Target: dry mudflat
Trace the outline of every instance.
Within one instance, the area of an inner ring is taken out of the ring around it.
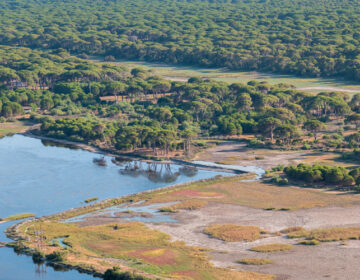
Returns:
[[[175,224],[156,224],[148,225],[152,228],[157,229],[168,234],[175,240],[185,241],[188,245],[204,247],[212,250],[209,254],[212,261],[216,266],[227,267],[277,275],[278,279],[292,279],[296,280],[315,279],[358,279],[360,271],[358,264],[360,257],[360,241],[348,241],[346,246],[339,242],[331,242],[313,246],[296,245],[297,240],[289,239],[284,236],[271,236],[251,242],[226,242],[212,238],[203,233],[206,224],[229,224],[254,225],[271,232],[277,232],[288,227],[301,226],[307,229],[311,229],[335,227],[360,227],[360,206],[350,207],[323,207],[293,211],[268,211],[247,207],[212,203],[199,210],[189,211],[183,211],[173,216],[180,221]],[[280,243],[295,244],[293,249],[287,252],[267,253],[252,252],[248,249],[256,246],[270,243]],[[259,266],[253,265],[240,265],[235,262],[244,258],[262,258],[274,260],[273,264]]]
[[[217,180],[205,184],[195,183],[182,189],[176,188],[158,192],[139,203],[130,206],[143,205],[158,208],[159,212],[155,215],[167,215],[178,222],[151,222],[151,219],[144,223],[150,228],[168,234],[172,241],[183,241],[186,245],[206,248],[209,259],[217,267],[227,268],[275,275],[277,280],[305,280],[328,279],[351,280],[360,279],[360,240],[325,242],[312,246],[298,244],[301,239],[289,239],[286,234],[280,234],[281,230],[293,227],[301,227],[307,230],[335,228],[360,228],[360,194],[345,193],[295,187],[279,187],[259,181],[247,181],[237,176],[232,179]],[[226,164],[258,166],[267,169],[281,164],[285,165],[296,164],[301,162],[335,164],[337,154],[320,154],[309,151],[299,152],[287,152],[246,148],[242,143],[230,142],[207,150],[197,155],[195,160],[211,161]],[[209,236],[203,232],[208,225],[225,224],[248,226],[255,226],[268,232],[255,241],[226,242]],[[120,214],[106,214],[92,213],[84,220],[77,223],[81,226],[98,225],[110,223],[120,223],[132,217],[152,217],[146,213]],[[275,243],[290,244],[294,247],[289,251],[274,252],[257,252],[249,250],[255,246],[272,244]],[[178,202],[202,206],[192,209],[178,209],[175,213],[159,211],[163,206],[155,206],[159,203],[180,203]],[[265,265],[247,265],[237,263],[242,259],[267,259],[273,262]],[[198,203],[206,200],[205,204]]]
[[[285,165],[297,164],[306,161],[321,161],[335,158],[337,155],[331,153],[323,155],[310,151],[283,151],[263,149],[256,149],[248,148],[244,142],[226,142],[210,148],[196,155],[194,160],[199,160],[219,163],[223,164],[247,166],[257,166],[266,170],[279,165]]]
[[[360,258],[360,240],[351,240],[344,242],[325,242],[315,246],[296,245],[299,240],[288,238],[284,235],[277,235],[276,233],[286,228],[300,226],[309,229],[340,227],[360,227],[360,206],[344,207],[317,207],[309,209],[301,209],[293,211],[269,211],[243,206],[212,202],[200,209],[190,211],[182,210],[171,215],[178,223],[146,223],[148,227],[155,229],[170,235],[173,241],[184,241],[186,245],[201,247],[209,249],[208,255],[212,263],[216,266],[276,275],[277,279],[292,279],[296,280],[321,279],[359,279],[360,269],[358,265]],[[212,224],[233,224],[257,226],[269,232],[268,236],[252,242],[226,242],[210,237],[203,232],[206,226]],[[294,244],[293,250],[283,252],[261,253],[248,250],[253,247],[273,243]],[[80,224],[84,225],[97,225],[122,221],[120,217],[102,215],[100,216],[91,216]],[[272,260],[273,264],[261,265],[245,265],[239,264],[235,261],[245,258],[259,258]]]

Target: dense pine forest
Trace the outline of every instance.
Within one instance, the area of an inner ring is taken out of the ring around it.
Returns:
[[[232,69],[270,71],[309,76],[338,76],[349,79],[358,79],[358,60],[360,34],[358,30],[359,21],[356,16],[360,6],[356,1],[235,1],[231,2],[219,1],[88,1],[5,0],[0,3],[0,121],[12,120],[30,112],[31,119],[41,123],[41,133],[48,136],[93,144],[103,147],[133,152],[145,150],[149,153],[167,155],[172,151],[190,151],[194,139],[224,136],[255,135],[248,145],[277,148],[328,149],[357,148],[359,136],[357,130],[360,125],[360,94],[349,94],[337,92],[324,92],[317,95],[302,92],[287,84],[270,85],[265,82],[251,81],[246,84],[222,82],[194,77],[185,82],[167,80],[146,69],[138,68],[130,69],[114,64],[94,62],[87,59],[91,54],[103,57],[107,61],[121,58],[204,66],[225,66]],[[356,151],[346,157],[357,157]]]
[[[331,0],[327,1],[307,0],[277,0],[259,1],[255,0],[213,1],[135,0],[131,1],[111,0],[80,0],[76,1],[58,0],[5,0],[0,2],[0,44],[41,49],[54,49],[63,48],[73,54],[112,56],[116,58],[137,59],[160,62],[217,67],[225,66],[231,69],[264,71],[295,74],[301,76],[337,76],[354,80],[360,80],[360,37],[358,16],[360,9],[360,2],[352,0]]]
[[[0,191],[4,197],[0,206],[0,232],[7,228],[0,240],[0,247],[12,247],[17,254],[31,255],[36,266],[28,275],[43,279],[53,279],[53,273],[77,269],[82,275],[65,273],[72,279],[90,279],[91,275],[105,279],[171,279],[222,280],[320,279],[327,277],[360,279],[355,248],[359,248],[360,230],[360,190],[360,1],[356,0],[0,0],[0,140],[0,151],[3,169],[0,173]],[[14,279],[28,279],[21,270],[33,268],[24,258],[18,263],[0,248],[0,271],[10,275],[20,268]]]

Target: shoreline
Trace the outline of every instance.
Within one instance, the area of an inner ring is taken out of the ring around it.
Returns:
[[[37,252],[32,247],[26,246],[21,242],[26,240],[26,236],[25,236],[19,232],[19,227],[23,225],[37,220],[41,221],[50,220],[63,220],[94,212],[114,206],[129,202],[131,203],[136,202],[135,198],[139,196],[138,201],[142,200],[141,196],[143,195],[184,187],[197,183],[207,182],[215,180],[233,180],[237,178],[251,174],[252,173],[246,173],[242,174],[237,174],[230,176],[224,177],[220,175],[222,177],[214,177],[206,179],[196,180],[187,182],[145,191],[139,192],[135,194],[131,194],[114,198],[110,198],[88,205],[68,209],[51,215],[32,218],[21,221],[9,227],[4,231],[7,237],[13,241],[5,243],[0,243],[0,248],[5,247],[12,248],[23,255],[32,256]],[[60,266],[69,269],[73,269],[82,273],[86,273],[99,278],[103,277],[103,273],[98,271],[77,265],[68,264],[44,260],[48,266]]]
[[[139,200],[133,200],[138,196],[140,196],[173,189],[185,187],[191,185],[195,183],[204,183],[212,181],[233,180],[239,177],[245,176],[252,173],[248,173],[246,174],[237,174],[229,176],[214,177],[205,179],[195,180],[183,183],[180,183],[169,186],[162,187],[154,189],[142,191],[134,194],[130,194],[122,196],[112,198],[108,198],[91,204],[68,209],[62,211],[57,213],[29,219],[17,223],[5,230],[6,234],[9,229],[16,228],[22,224],[38,219],[40,220],[45,219],[67,219],[75,217],[100,210],[108,208],[113,206],[122,204],[128,202],[136,202]]]
[[[112,157],[123,157],[123,158],[136,161],[136,160],[140,160],[145,162],[160,163],[171,164],[184,165],[196,167],[204,170],[215,171],[219,171],[231,173],[240,174],[247,173],[246,171],[242,171],[235,169],[216,166],[209,166],[202,164],[198,164],[193,162],[180,159],[170,158],[166,160],[160,160],[148,159],[138,155],[126,153],[121,153],[108,149],[100,148],[82,143],[78,142],[69,141],[69,140],[53,138],[45,136],[34,134],[29,131],[21,133],[18,134],[35,139],[44,140],[56,143],[67,145],[93,153],[98,154],[105,156]]]
[[[0,247],[5,247],[12,248],[23,254],[30,256],[32,256],[37,252],[33,248],[23,244],[23,242],[27,240],[26,235],[21,232],[19,228],[24,225],[38,220],[43,221],[50,220],[59,221],[78,216],[94,212],[111,207],[115,205],[120,205],[124,203],[132,203],[146,199],[146,195],[159,192],[160,193],[179,188],[185,188],[197,183],[204,183],[214,181],[228,181],[235,180],[240,177],[251,176],[251,173],[243,171],[239,172],[235,172],[235,170],[227,170],[223,168],[214,168],[203,165],[180,160],[178,161],[170,159],[168,163],[187,165],[209,170],[218,171],[227,171],[233,173],[232,175],[228,176],[217,175],[207,179],[193,180],[188,182],[175,184],[168,186],[127,195],[113,198],[109,198],[92,204],[69,209],[53,214],[20,221],[9,227],[5,231],[6,236],[13,241],[5,243],[0,243]],[[39,135],[35,135],[28,131],[29,132],[19,133],[24,136],[42,140],[47,140],[55,143],[59,143],[71,146],[94,153],[101,154],[107,156],[116,156],[116,154],[99,148],[84,144],[60,139],[55,139],[48,137]],[[102,277],[104,273],[78,265],[74,265],[65,263],[51,262],[45,260],[47,265],[54,265],[63,267],[92,275],[95,277]],[[4,223],[7,221],[0,221],[0,223]]]

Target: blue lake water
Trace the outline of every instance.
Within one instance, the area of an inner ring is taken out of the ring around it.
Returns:
[[[110,157],[105,157],[106,166],[100,166],[94,163],[94,159],[101,159],[100,155],[79,149],[70,149],[66,147],[59,147],[40,140],[19,135],[0,139],[0,217],[29,212],[40,216],[52,214],[71,208],[82,206],[86,198],[97,197],[103,199],[125,195],[185,182],[213,177],[217,175],[231,175],[228,173],[189,168],[180,165],[168,164],[158,164],[142,162],[114,160]],[[93,279],[93,277],[85,274],[81,274],[75,271],[65,272],[58,272],[49,267],[38,268],[32,261],[30,257],[24,256],[17,256],[10,248],[0,248],[0,280],[29,280],[36,279],[55,280],[60,279],[64,280],[71,279]],[[15,222],[0,224],[0,241],[8,241],[2,231]]]

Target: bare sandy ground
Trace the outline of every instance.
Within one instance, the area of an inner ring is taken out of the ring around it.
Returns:
[[[240,165],[245,166],[257,166],[266,169],[279,165],[299,164],[306,156],[311,154],[311,152],[285,151],[262,149],[254,149],[246,147],[246,143],[232,142],[226,142],[228,143],[221,144],[208,149],[203,152],[196,155],[194,160],[210,161],[219,163]]]
[[[315,247],[309,246],[294,246],[293,250],[286,252],[266,254],[249,252],[243,253],[231,253],[227,254],[215,253],[211,253],[211,257],[216,260],[214,263],[219,266],[226,266],[231,260],[235,260],[241,258],[265,258],[273,260],[274,264],[261,266],[245,265],[233,265],[233,267],[238,269],[272,274],[277,276],[276,280],[288,280],[286,279],[305,280],[332,279],[333,280],[354,280],[359,279],[360,271],[359,263],[360,259],[360,250],[359,245],[360,241],[349,241],[347,246],[342,245],[338,242],[322,244]]]
[[[308,229],[344,226],[360,226],[360,207],[343,208],[333,207],[314,208],[295,211],[267,211],[246,207],[212,203],[202,209],[193,211],[183,211],[173,215],[180,222],[175,224],[148,224],[152,228],[157,229],[170,235],[173,240],[183,241],[188,245],[204,247],[214,250],[209,254],[215,265],[223,267],[233,267],[239,269],[274,274],[280,279],[306,280],[311,279],[359,279],[360,267],[357,263],[360,259],[360,241],[351,241],[345,246],[338,242],[326,243],[316,246],[308,246],[296,245],[293,250],[287,252],[271,253],[260,253],[249,251],[253,246],[272,243],[281,243],[296,244],[298,240],[288,239],[282,236],[272,236],[252,242],[235,242],[227,243],[217,239],[210,238],[202,232],[206,225],[228,223],[246,225],[255,225],[274,233],[290,226],[302,226]],[[266,258],[274,260],[274,264],[262,266],[237,265],[235,261],[243,258]]]

